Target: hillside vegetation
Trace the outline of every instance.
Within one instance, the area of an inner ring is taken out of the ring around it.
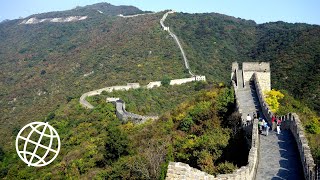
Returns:
[[[238,166],[239,167],[247,162],[246,158],[248,154],[244,137],[237,123],[229,123],[239,121],[238,116],[231,115],[234,105],[233,90],[228,88],[207,86],[204,90],[194,93],[190,98],[166,113],[158,120],[140,125],[135,125],[131,123],[123,124],[116,118],[114,104],[102,102],[91,110],[83,109],[75,99],[55,110],[46,117],[46,121],[59,130],[62,145],[61,152],[55,161],[44,168],[29,167],[19,159],[13,147],[3,153],[0,147],[0,178],[15,179],[59,179],[67,178],[86,179],[163,179],[166,173],[168,161],[178,161],[187,163],[211,174],[231,172]],[[167,102],[163,97],[157,97],[159,101]],[[236,155],[232,152],[238,151]]]
[[[12,129],[40,117],[70,99],[79,97],[81,93],[97,88],[129,82],[137,82],[144,83],[153,80],[159,80],[166,76],[173,78],[180,78],[188,75],[183,68],[183,64],[179,50],[170,36],[160,28],[159,21],[163,13],[132,18],[122,18],[114,15],[121,14],[127,14],[144,13],[140,10],[130,6],[114,6],[104,3],[78,8],[69,11],[55,12],[34,15],[29,17],[47,18],[76,15],[88,15],[88,20],[69,23],[43,23],[35,25],[18,25],[23,20],[16,20],[0,23],[0,97],[1,129]],[[319,113],[319,73],[320,27],[304,24],[291,24],[282,22],[270,23],[258,25],[254,22],[217,14],[193,14],[177,13],[170,15],[165,23],[180,39],[187,54],[192,69],[196,72],[207,76],[208,80],[229,82],[231,62],[236,61],[270,61],[272,66],[272,81],[274,88],[285,89],[296,97],[302,99]],[[102,15],[97,10],[104,12]]]
[[[179,85],[165,87],[163,86],[155,88],[151,90],[146,88],[132,89],[128,91],[124,91],[104,92],[100,95],[89,97],[87,98],[90,103],[94,106],[98,105],[103,102],[105,102],[107,97],[115,97],[119,98],[125,102],[126,109],[127,111],[142,115],[161,115],[166,112],[172,109],[179,104],[191,97],[207,84],[206,82],[198,82],[194,83],[190,83]]]
[[[107,133],[119,133],[123,131],[113,129],[105,131],[109,123],[118,121],[114,116],[112,107],[105,105],[92,111],[83,110],[77,102],[82,93],[107,86],[126,84],[128,82],[138,82],[142,84],[157,80],[188,77],[179,49],[167,32],[161,29],[159,22],[165,12],[131,18],[123,18],[115,15],[120,14],[126,15],[144,12],[132,6],[115,6],[105,3],[90,6],[80,7],[67,11],[43,13],[27,17],[47,18],[84,15],[89,16],[86,20],[68,23],[41,23],[34,25],[20,25],[23,19],[1,22],[0,27],[0,134],[0,161],[3,157],[3,152],[13,155],[11,151],[15,137],[20,128],[29,122],[41,119],[51,112],[56,112],[64,117],[55,122],[66,138],[64,143],[76,144],[87,143],[89,139],[96,145],[89,148],[100,147],[106,142],[101,140],[107,137]],[[213,13],[197,14],[175,13],[169,15],[165,23],[179,38],[186,52],[192,71],[205,76],[211,81],[229,83],[232,61],[271,61],[272,88],[288,90],[288,94],[302,101],[301,106],[307,105],[311,111],[320,112],[320,26],[314,25],[279,22],[260,24],[251,21]],[[200,152],[198,148],[204,148],[201,139],[188,135],[197,131],[208,123],[214,121],[215,127],[219,127],[215,112],[210,112],[213,118],[204,119],[204,123],[191,121],[193,113],[191,106],[187,105],[184,109],[182,128],[179,132],[182,138],[181,143],[188,147],[183,153],[172,157],[212,173],[217,173],[221,149],[215,149],[218,153],[213,159],[211,151]],[[103,157],[93,155],[101,150],[84,150],[80,149],[69,154],[63,151],[65,164],[57,165],[55,170],[58,174],[62,172],[66,174],[95,174],[96,167],[105,166],[110,162],[99,162]],[[201,160],[185,156],[184,152],[194,153],[202,157],[216,160],[217,164],[206,164]],[[219,147],[224,148],[226,141],[231,138],[229,130],[221,129],[216,131],[224,138]],[[80,134],[79,141],[71,138],[70,134],[83,129],[91,131],[87,134]],[[122,160],[119,155],[113,162],[118,162],[113,166],[119,169],[123,168],[128,159]],[[82,166],[82,155],[91,160],[87,168]],[[170,130],[179,126],[178,120],[171,123]],[[214,135],[203,133],[198,136],[206,134],[207,140],[215,139]],[[211,103],[203,103],[204,108],[217,107]],[[121,157],[132,153],[121,150]],[[9,170],[9,175],[17,172],[18,164],[16,170]],[[126,148],[126,138],[120,140]],[[31,172],[33,168],[26,168],[22,173],[26,171]],[[123,125],[111,125],[121,129]],[[77,162],[69,162],[74,156]],[[6,166],[12,160],[5,160]],[[92,122],[97,122],[91,130]],[[129,174],[123,174],[118,177],[124,177]],[[116,170],[111,168],[108,173]],[[109,117],[108,123],[104,118]],[[95,135],[98,139],[90,138]],[[70,127],[75,128],[70,132]],[[183,141],[188,137],[188,142]],[[199,107],[199,113],[203,110]],[[164,128],[165,133],[169,129]]]
[[[189,75],[184,71],[180,53],[172,39],[168,38],[168,34],[161,29],[159,23],[162,13],[134,18],[123,18],[100,13],[95,10],[88,9],[92,14],[87,20],[69,23],[42,23],[34,25],[19,25],[21,20],[17,20],[1,23],[0,28],[0,112],[0,136],[10,135],[13,128],[19,128],[26,123],[42,117],[62,104],[74,98],[79,98],[82,93],[99,88],[133,82],[147,83],[153,80],[163,79],[164,76],[172,78],[181,78]],[[67,12],[66,16],[73,12],[74,15],[79,15],[77,10]],[[46,17],[54,17],[57,13],[47,13]],[[0,139],[1,143],[5,142],[6,138]],[[92,72],[91,76],[83,76]]]
[[[182,42],[188,56],[191,66],[195,72],[205,74],[209,79],[228,82],[230,79],[231,62],[236,61],[240,62],[249,61],[262,61],[271,62],[272,87],[274,88],[287,90],[290,94],[302,101],[317,112],[320,112],[320,47],[320,26],[316,25],[300,24],[294,24],[282,22],[275,22],[263,24],[256,24],[255,22],[214,13],[200,14],[196,14],[176,13],[168,17],[166,24],[171,27],[171,30],[176,33]]]

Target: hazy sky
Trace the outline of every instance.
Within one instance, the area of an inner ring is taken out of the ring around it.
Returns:
[[[180,12],[198,13],[205,12],[215,12],[242,18],[254,20],[258,23],[270,22],[271,21],[301,22],[320,25],[320,0],[264,0],[260,1],[256,0],[153,0],[155,1],[147,0],[110,0],[106,1],[100,0],[9,0],[7,1],[3,0],[0,3],[0,21],[7,19],[15,19],[21,17],[25,17],[37,13],[61,10],[65,10],[73,8],[77,6],[82,6],[102,2],[108,2],[114,5],[132,5],[144,10],[158,11],[168,9],[173,9]]]

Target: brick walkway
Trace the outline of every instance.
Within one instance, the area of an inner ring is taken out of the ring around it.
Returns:
[[[298,149],[294,138],[290,131],[286,130],[282,131],[280,135],[278,135],[270,130],[269,135],[265,137],[265,131],[260,136],[260,151],[259,162],[256,176],[256,180],[276,180],[280,179],[291,180],[297,180],[304,179],[303,172],[302,164],[300,158]],[[259,112],[259,113],[263,119],[266,119],[262,113],[261,108],[257,94],[253,83],[247,84],[243,88],[242,72],[240,69],[238,72],[238,83],[237,96],[239,103],[240,108],[242,115],[242,119],[246,120],[245,119],[247,114],[250,114],[252,117],[252,112]]]
[[[260,137],[260,156],[256,178],[258,180],[275,180],[279,179],[292,180],[296,180],[304,179],[303,174],[301,162],[299,156],[298,150],[293,136],[290,131],[286,130],[282,131],[280,135],[277,135],[276,132],[269,132],[269,136],[265,136],[265,131]]]

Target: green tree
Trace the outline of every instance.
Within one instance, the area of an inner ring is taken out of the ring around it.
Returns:
[[[161,81],[162,86],[168,87],[170,84],[171,79],[169,77],[165,76]]]
[[[179,129],[183,131],[188,132],[194,123],[191,117],[190,116],[186,116],[180,123],[179,125]]]
[[[0,147],[0,160],[1,162],[4,158],[5,153],[4,152],[1,146]]]
[[[105,146],[106,152],[105,156],[107,163],[110,163],[124,155],[128,155],[129,153],[129,141],[126,133],[120,130],[120,128],[113,123],[111,123],[107,130],[108,135]]]

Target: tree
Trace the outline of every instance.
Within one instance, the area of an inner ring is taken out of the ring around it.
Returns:
[[[108,134],[108,137],[105,144],[106,152],[105,156],[107,163],[110,163],[124,155],[128,155],[129,153],[129,141],[127,135],[118,128],[115,124],[111,123],[107,130]]]
[[[170,78],[166,76],[166,77],[163,78],[161,82],[161,85],[167,87],[171,84],[170,83],[171,79]]]
[[[279,109],[280,104],[279,101],[281,99],[284,97],[284,94],[283,94],[279,91],[272,89],[272,90],[265,93],[265,98],[266,102],[269,106],[271,110],[273,113],[277,113]]]
[[[1,146],[0,147],[0,160],[1,162],[4,158],[5,153],[4,152]]]
[[[188,132],[194,123],[191,117],[190,116],[186,116],[180,123],[179,125],[179,129],[183,131]]]

